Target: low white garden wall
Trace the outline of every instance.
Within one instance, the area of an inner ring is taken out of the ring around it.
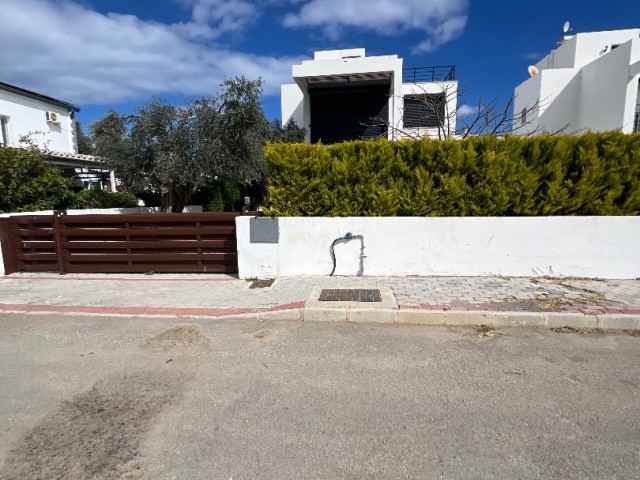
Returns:
[[[385,217],[354,217],[350,218],[294,217],[278,218],[279,243],[251,243],[250,238],[250,217],[236,217],[240,278],[311,275],[329,275],[333,266],[330,251],[331,242],[349,232],[364,237],[363,275],[368,276],[438,275],[451,276],[478,276],[493,275],[516,276],[571,276],[627,279],[640,277],[640,217],[465,217],[461,218]],[[335,246],[336,266],[335,275],[356,275],[360,267],[360,241],[352,240]]]
[[[130,208],[117,208],[95,209],[69,209],[65,211],[69,215],[109,214],[128,214],[161,213],[160,207],[134,207]],[[4,213],[0,214],[0,218],[4,217],[17,216],[42,215],[53,215],[55,210],[45,210],[43,211],[12,213]],[[195,205],[191,206],[185,206],[183,213],[199,213],[203,211],[203,207],[200,205]]]

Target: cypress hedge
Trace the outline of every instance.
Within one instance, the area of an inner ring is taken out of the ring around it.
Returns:
[[[458,140],[353,141],[328,146],[276,143],[265,146],[269,186],[269,214],[279,216],[537,216],[560,215],[638,215],[640,211],[640,136],[612,132],[577,136],[498,137],[484,136]]]

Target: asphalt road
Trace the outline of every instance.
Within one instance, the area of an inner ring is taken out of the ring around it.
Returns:
[[[7,479],[344,479],[416,478],[433,479],[640,479],[640,338],[618,333],[594,334],[556,333],[545,329],[505,328],[502,336],[478,337],[475,328],[428,327],[403,325],[316,324],[285,322],[261,323],[236,320],[158,319],[4,314],[0,316],[0,479]]]

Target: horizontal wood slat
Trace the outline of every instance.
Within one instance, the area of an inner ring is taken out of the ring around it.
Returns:
[[[235,225],[229,226],[203,227],[199,229],[192,227],[130,227],[128,234],[133,237],[160,236],[193,236],[195,239],[196,234],[205,235],[234,235],[235,240]],[[127,237],[127,232],[124,227],[120,228],[97,229],[87,228],[77,228],[71,229],[62,227],[60,233],[64,237],[93,237],[97,238],[106,237]]]
[[[20,216],[10,217],[12,224],[17,225],[29,225],[34,224],[43,225],[51,227],[53,226],[53,216],[33,215],[26,216]]]
[[[197,240],[186,239],[186,240],[141,241],[111,240],[81,241],[62,241],[62,247],[68,249],[103,249],[105,250],[130,248],[135,249],[193,249],[197,248],[210,249],[224,249],[231,248],[236,249],[236,242],[230,239],[208,240],[197,241]],[[41,248],[45,248],[45,242],[39,242]],[[22,242],[28,245],[29,243]]]
[[[54,233],[54,229],[39,229],[23,228],[18,229],[14,229],[15,236],[23,239],[31,237],[53,237]]]
[[[46,272],[57,271],[57,261],[52,262],[42,263],[18,263],[18,271],[29,272]]]
[[[62,217],[65,225],[79,224],[84,225],[95,223],[123,223],[127,222],[131,224],[140,223],[158,225],[173,223],[193,223],[198,222],[202,223],[207,222],[226,223],[235,224],[235,218],[240,214],[236,212],[228,212],[224,213],[162,214],[125,214],[105,215],[101,214],[85,215],[70,215]]]
[[[41,252],[39,253],[27,253],[21,252],[17,253],[16,258],[20,261],[24,262],[28,261],[43,260],[50,260],[56,262],[58,257],[57,252],[53,251],[54,252],[46,253]]]
[[[91,269],[91,273],[146,273],[150,272],[163,273],[238,273],[237,264],[230,264],[228,265],[215,263],[210,265],[203,265],[199,266],[195,265],[180,266],[174,265],[165,265],[159,266],[154,264],[114,265],[93,265]],[[87,273],[86,265],[67,264],[65,267],[66,273]]]
[[[218,262],[227,264],[237,262],[237,254],[233,253],[204,253],[200,254],[196,253],[169,254],[139,254],[135,253],[129,254],[75,254],[63,253],[63,259],[67,262],[86,262],[99,263],[122,262],[132,261],[133,262],[156,262],[160,264],[165,263],[176,263],[194,261],[200,260],[205,261]],[[42,253],[43,260],[47,258]],[[31,258],[38,256],[32,254]]]
[[[56,271],[74,273],[143,273],[147,272],[186,273],[237,273],[237,249],[235,219],[240,213],[228,213],[78,215],[41,216],[37,215],[10,217],[10,221],[5,223],[5,236],[12,239],[14,271]]]

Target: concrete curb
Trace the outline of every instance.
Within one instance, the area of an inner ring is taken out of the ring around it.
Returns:
[[[493,327],[518,326],[529,327],[549,327],[597,328],[607,330],[640,330],[640,315],[630,314],[608,314],[604,315],[560,312],[494,312],[484,311],[400,309],[386,308],[340,308],[302,307],[300,302],[257,310],[248,308],[226,309],[205,308],[169,309],[163,312],[160,308],[132,307],[122,307],[118,308],[100,307],[45,305],[0,305],[0,312],[18,314],[51,314],[80,316],[85,315],[136,318],[209,318],[219,320],[246,320],[262,322],[274,321],[367,323],[429,325],[470,326],[486,325]]]
[[[558,327],[567,326],[577,328],[623,329],[640,329],[640,315],[624,314],[590,315],[575,313],[551,312],[547,313],[535,312],[502,312],[438,310],[348,308],[344,309],[308,307],[302,311],[302,320],[310,322],[321,321],[367,323],[386,323],[426,325],[474,326],[485,325],[495,327],[509,326]]]

